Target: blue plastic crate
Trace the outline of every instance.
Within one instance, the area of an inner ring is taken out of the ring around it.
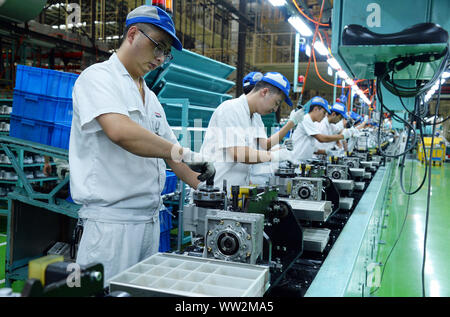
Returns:
[[[51,137],[50,143],[49,145],[60,148],[64,149],[68,149],[69,147],[69,143],[71,126],[70,124],[66,124],[54,123],[54,128]]]
[[[160,237],[159,250],[157,251],[162,252],[167,252],[171,250],[170,241],[170,231],[165,231],[167,232],[161,232]]]
[[[160,211],[159,215],[160,223],[160,235],[159,252],[166,252],[171,250],[170,241],[170,231],[172,228],[172,218],[171,214],[172,208],[170,207],[166,207],[166,209]]]
[[[177,181],[177,177],[174,172],[166,171],[166,179],[164,188],[161,194],[163,195],[167,194],[172,193],[176,190]]]
[[[51,142],[52,133],[54,128],[54,124],[38,120],[29,119],[18,117],[12,114],[10,120],[10,136],[39,143],[49,145],[51,145],[50,140]]]
[[[13,99],[12,114],[26,118],[50,122],[71,123],[73,112],[72,99],[62,98],[57,98],[49,96],[28,92],[26,92],[15,89],[13,95]]]
[[[18,65],[16,72],[16,83],[15,88],[22,91],[60,98],[72,98],[72,93],[73,87],[78,75],[73,73],[68,73],[54,70],[28,66],[24,65]]]
[[[172,217],[171,213],[172,209],[171,207],[166,207],[166,209],[160,211],[159,215],[160,223],[160,232],[169,231],[172,229]]]

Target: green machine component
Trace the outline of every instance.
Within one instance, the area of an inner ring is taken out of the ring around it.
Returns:
[[[159,99],[165,99],[163,104],[168,121],[171,126],[183,126],[186,124],[190,127],[198,126],[195,120],[201,119],[201,126],[206,128],[212,114],[216,107],[224,101],[233,98],[227,92],[234,86],[234,82],[225,79],[235,70],[235,67],[231,66],[183,49],[182,51],[172,50],[174,58],[172,62],[147,74],[144,78],[149,88],[153,90]],[[167,101],[171,99],[178,99],[185,98],[188,102],[188,122],[182,122],[180,111],[180,107],[176,107]]]
[[[7,20],[20,23],[28,21],[36,17],[42,11],[44,7],[48,0],[23,0],[19,1],[15,0],[4,0],[0,2],[0,17]]]
[[[369,0],[352,1],[348,0],[336,0],[334,4],[332,19],[333,26],[332,39],[332,53],[350,77],[365,79],[375,79],[377,75],[376,64],[387,63],[399,57],[408,57],[429,54],[442,54],[448,44],[448,35],[443,34],[450,31],[450,21],[447,16],[450,11],[450,2],[446,0],[409,1],[405,0],[394,1],[382,0],[375,1]],[[417,80],[430,80],[436,73],[444,57],[442,56],[432,61],[422,61],[416,62],[396,71],[393,80],[397,86],[414,87]],[[381,92],[383,96],[383,103],[390,109],[394,111],[404,110],[400,99],[382,85]],[[414,97],[402,97],[403,103],[408,110],[414,109]]]
[[[170,64],[164,65],[147,74],[144,78],[148,87],[155,93],[164,108],[169,125],[174,129],[179,141],[184,140],[184,146],[190,146],[195,152],[199,150],[203,140],[203,131],[207,127],[214,110],[223,102],[232,98],[227,92],[236,84],[226,79],[235,69],[234,67],[184,49],[180,51],[173,49],[172,53],[174,58]]]

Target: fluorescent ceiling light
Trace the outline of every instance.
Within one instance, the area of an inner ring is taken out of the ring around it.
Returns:
[[[345,80],[347,84],[351,86],[355,85],[354,81],[350,78],[348,78]]]
[[[307,44],[305,49],[305,53],[309,58],[311,55],[311,46],[308,44]]]
[[[331,76],[333,75],[333,69],[330,67],[328,67],[328,75]]]
[[[328,50],[323,43],[319,40],[315,42],[314,45],[315,50],[321,55],[326,56],[328,55]]]
[[[443,79],[446,79],[450,77],[450,71],[447,71],[443,73],[442,76]]]
[[[286,1],[284,0],[269,0],[270,3],[274,6],[279,7],[277,6],[282,6],[286,4]]]
[[[296,16],[291,16],[288,20],[288,21],[301,35],[306,37],[308,36],[312,36],[313,34],[311,30],[309,28],[303,21],[300,17]]]
[[[343,79],[344,79],[344,80],[348,78],[348,76],[345,71],[341,70],[340,69],[337,73],[337,77],[338,76]]]
[[[341,68],[339,64],[335,58],[331,58],[327,60],[327,62],[330,66],[336,70],[339,70]]]

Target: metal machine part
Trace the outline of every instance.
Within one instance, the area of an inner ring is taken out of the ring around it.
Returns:
[[[365,182],[355,182],[355,190],[359,191],[363,191],[365,187]]]
[[[264,215],[260,214],[222,211],[206,214],[205,227],[206,235],[205,240],[204,257],[244,263],[255,264],[258,259],[262,256],[264,223]]]
[[[300,220],[313,221],[323,222],[327,221],[329,217],[332,213],[332,206],[330,201],[318,201],[300,200],[285,198],[280,198],[281,201],[288,203],[291,207],[296,218]]]
[[[360,159],[360,161],[367,161],[368,159],[368,152],[364,151],[362,152],[356,151],[352,153],[352,156],[357,157],[361,158]]]
[[[309,200],[318,201],[322,201],[323,187],[323,178],[318,178],[298,177],[292,179],[292,189],[291,193],[290,198],[295,199]]]
[[[275,172],[275,176],[269,179],[269,185],[276,186],[278,189],[278,196],[289,196],[291,192],[292,186],[292,178],[296,177],[295,167],[292,163],[288,163],[284,165],[281,165],[279,169]]]
[[[349,156],[351,157],[341,157],[339,161],[340,161],[340,164],[345,165],[346,165],[350,168],[359,168],[360,164],[360,159],[359,157],[355,157]]]
[[[336,179],[332,179],[333,183],[339,191],[351,191],[354,189],[355,185],[354,181],[352,180]]]
[[[329,164],[327,166],[327,176],[331,178],[333,180],[346,180],[349,178],[348,167],[347,165]]]
[[[307,251],[318,252],[322,253],[324,250],[329,240],[331,230],[327,228],[304,228],[304,250]]]
[[[199,207],[210,208],[214,208],[219,209],[224,207],[225,195],[224,191],[212,185],[207,185],[202,187],[201,187],[193,192],[193,199],[195,204]]]
[[[363,168],[349,168],[349,173],[351,174],[352,178],[360,178],[364,177],[365,171],[365,169]]]
[[[290,195],[292,190],[292,178],[290,177],[283,177],[279,175],[275,175],[275,176],[270,178],[269,183],[269,185],[278,187],[278,195],[284,197],[286,197]]]
[[[348,197],[341,197],[340,202],[340,209],[345,210],[350,210],[352,208],[354,200],[354,198]]]

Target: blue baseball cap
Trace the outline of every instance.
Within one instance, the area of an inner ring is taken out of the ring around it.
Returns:
[[[345,110],[346,110],[344,104],[337,102],[335,103],[334,103],[330,110],[340,114],[341,115],[346,119],[348,119],[348,117]]]
[[[250,72],[250,73],[246,75],[243,79],[243,87],[250,86],[248,85],[253,85],[253,87],[256,83],[262,79],[263,75],[261,72]]]
[[[172,46],[181,51],[182,49],[182,45],[180,41],[176,36],[176,32],[173,21],[169,15],[165,11],[158,7],[150,5],[142,5],[133,10],[127,15],[126,22],[126,26],[137,23],[148,23],[156,26],[168,33],[173,39]]]
[[[363,121],[363,120],[360,115],[352,111],[350,115],[350,117],[356,122],[354,123],[358,123],[362,121]]]
[[[310,105],[309,108],[310,108],[315,105],[318,105],[322,107],[326,110],[328,114],[332,114],[331,113],[330,107],[327,101],[323,98],[319,96],[315,96],[309,101]]]
[[[289,97],[290,85],[289,81],[281,73],[275,72],[267,72],[260,80],[266,82],[278,88],[283,92],[286,97],[284,101],[290,106],[292,107],[293,103]]]

